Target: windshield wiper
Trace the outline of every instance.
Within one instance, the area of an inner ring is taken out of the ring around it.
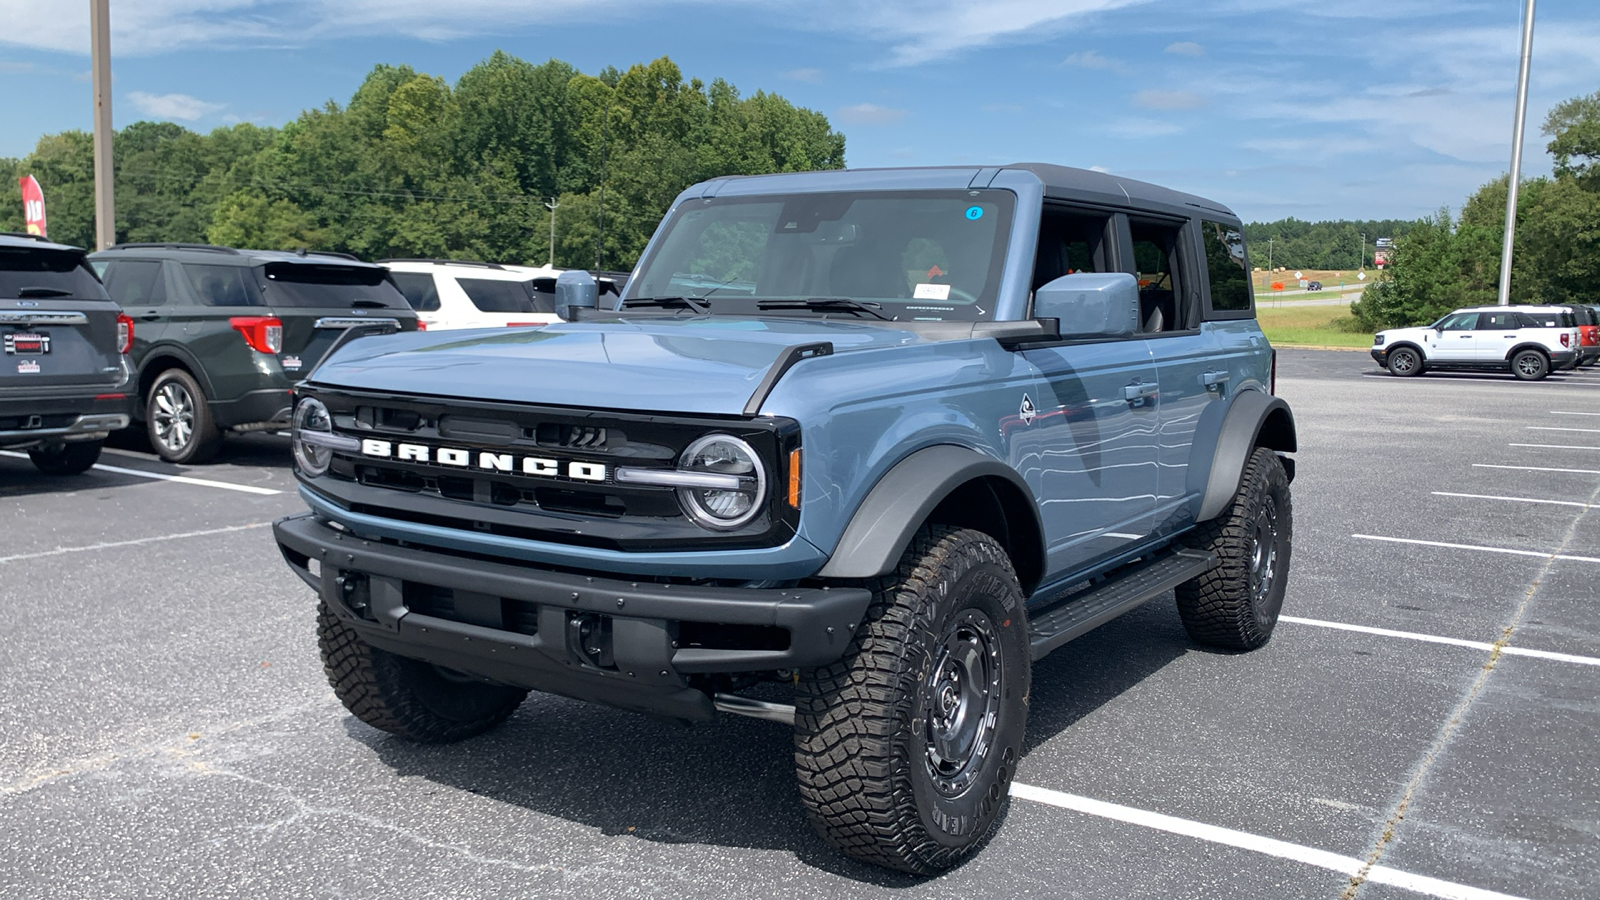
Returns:
[[[688,308],[701,315],[707,315],[710,311],[703,298],[699,301],[686,297],[669,297],[628,298],[621,303],[624,308],[635,305],[642,306],[653,306],[667,308]]]
[[[828,312],[835,311],[849,312],[859,314],[864,313],[884,321],[895,321],[892,317],[883,314],[876,310],[881,309],[881,304],[857,301],[852,299],[839,297],[814,297],[801,300],[764,300],[757,303],[758,309],[808,309]]]
[[[49,287],[37,286],[23,286],[17,292],[17,298],[45,298],[71,296],[72,291]]]
[[[365,308],[384,309],[391,308],[385,303],[381,301],[363,298],[350,301],[349,305],[353,308]]]

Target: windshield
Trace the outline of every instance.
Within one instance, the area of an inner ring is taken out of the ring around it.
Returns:
[[[82,252],[30,247],[0,247],[0,299],[68,297],[99,300],[108,298],[100,281],[89,267]]]
[[[409,309],[406,300],[388,277],[387,271],[378,267],[312,264],[307,263],[270,263],[264,267],[269,307],[332,308],[358,306]]]
[[[624,305],[668,298],[690,298],[713,314],[823,315],[917,321],[969,321],[992,320],[1015,201],[1010,191],[948,191],[827,193],[724,198],[688,202],[680,206],[626,288]]]

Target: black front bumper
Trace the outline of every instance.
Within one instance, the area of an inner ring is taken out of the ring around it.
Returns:
[[[39,396],[10,396],[0,393],[0,447],[30,447],[67,441],[83,441],[104,439],[110,431],[126,427],[129,423],[131,401],[126,395],[118,393],[78,396],[47,395]]]
[[[1380,367],[1386,367],[1386,361],[1387,347],[1373,347],[1370,351],[1371,356]]]
[[[737,588],[663,584],[559,572],[371,541],[334,529],[307,513],[278,520],[273,531],[286,561],[340,619],[375,647],[503,683],[691,721],[711,720],[715,712],[708,694],[689,685],[691,677],[721,673],[758,673],[828,664],[843,655],[872,595],[863,588]],[[449,596],[449,618],[413,610],[413,606],[438,611],[440,596]]]

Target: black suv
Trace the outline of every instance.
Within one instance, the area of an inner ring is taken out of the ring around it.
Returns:
[[[128,425],[130,369],[124,356],[131,342],[132,322],[114,304],[86,260],[85,251],[29,235],[0,233],[0,343],[4,343],[0,367],[0,448],[25,449],[36,467],[48,474],[77,474],[94,465],[108,432]]]
[[[145,420],[151,445],[162,458],[175,463],[202,463],[214,455],[225,432],[288,430],[292,388],[351,327],[374,325],[416,331],[416,316],[383,269],[342,253],[241,250],[202,244],[140,243],[118,245],[90,257],[110,294],[137,324],[130,358],[137,374],[135,417]]]

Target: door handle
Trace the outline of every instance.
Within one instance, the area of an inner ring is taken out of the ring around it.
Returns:
[[[146,313],[139,317],[141,321],[156,321],[162,318],[161,314],[157,313]]]
[[[1124,397],[1128,402],[1135,403],[1154,396],[1159,392],[1159,384],[1151,383],[1136,382],[1124,386]]]
[[[1225,371],[1215,371],[1211,372],[1206,372],[1202,377],[1202,383],[1206,386],[1213,386],[1223,384],[1230,380],[1232,373]]]

